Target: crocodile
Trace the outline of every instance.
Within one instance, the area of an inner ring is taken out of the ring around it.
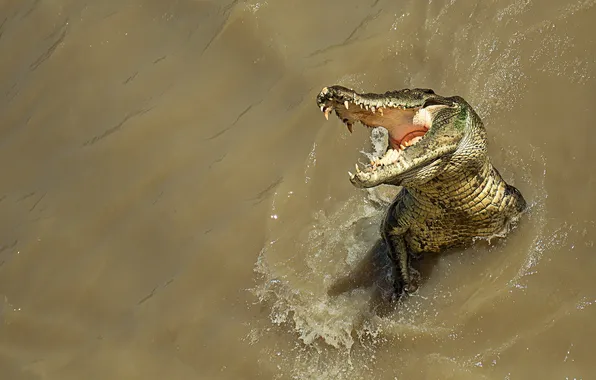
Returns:
[[[492,164],[487,152],[487,133],[481,119],[470,105],[460,96],[443,97],[430,89],[416,88],[390,91],[383,94],[361,93],[338,85],[323,88],[317,96],[317,104],[327,120],[333,111],[351,132],[356,121],[368,128],[382,127],[387,130],[388,141],[385,153],[365,164],[356,164],[356,173],[348,172],[351,183],[358,188],[370,188],[383,184],[403,187],[388,207],[380,229],[381,236],[386,245],[394,272],[393,286],[397,295],[414,293],[419,287],[420,273],[412,267],[412,260],[427,254],[439,253],[449,249],[468,246],[478,240],[504,236],[516,226],[527,208],[526,201],[519,190],[506,182]]]

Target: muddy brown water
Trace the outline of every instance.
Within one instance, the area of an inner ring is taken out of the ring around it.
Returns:
[[[3,0],[0,11],[0,379],[596,379],[596,159],[594,117],[596,98],[596,9],[594,0],[424,1],[148,1]],[[442,94],[464,96],[482,116],[489,132],[491,157],[505,178],[520,189],[532,207],[520,226],[506,239],[455,251],[428,261],[422,288],[395,308],[386,307],[376,295],[384,271],[366,269],[367,260],[382,265],[382,257],[373,253],[381,212],[376,201],[392,189],[369,192],[352,188],[346,173],[370,146],[369,132],[358,127],[351,137],[337,119],[326,122],[313,101],[322,86],[336,83],[363,91],[381,92],[406,87],[429,87]],[[360,283],[340,281],[349,274],[360,276]]]

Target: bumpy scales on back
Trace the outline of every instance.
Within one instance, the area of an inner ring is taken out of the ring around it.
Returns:
[[[356,164],[356,174],[349,173],[351,182],[358,187],[365,188],[386,184],[403,187],[387,211],[381,230],[381,234],[389,249],[390,256],[396,267],[395,286],[397,293],[416,291],[420,275],[410,266],[410,259],[423,253],[440,252],[446,249],[471,244],[475,239],[503,236],[515,225],[526,207],[526,202],[518,190],[504,181],[498,171],[493,167],[487,154],[486,131],[480,118],[466,101],[459,96],[443,97],[428,89],[406,89],[379,94],[361,94],[341,86],[324,87],[317,97],[317,104],[327,119],[333,111],[352,132],[353,123],[358,122],[369,128],[380,127],[387,129],[389,137],[388,149],[384,155],[361,168]]]

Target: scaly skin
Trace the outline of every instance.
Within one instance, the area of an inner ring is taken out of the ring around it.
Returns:
[[[361,169],[358,165],[356,174],[350,173],[350,180],[356,187],[373,187],[383,183],[403,187],[388,209],[381,227],[381,234],[389,249],[389,254],[399,274],[395,278],[395,289],[398,294],[403,290],[409,294],[418,288],[419,275],[410,265],[411,258],[426,253],[437,253],[450,248],[465,246],[480,238],[502,237],[515,225],[526,208],[526,202],[518,190],[504,181],[498,171],[493,167],[487,154],[486,131],[480,118],[466,101],[460,97],[443,97],[427,89],[407,89],[379,94],[360,94],[341,86],[324,87],[317,99],[317,104],[327,116],[332,110],[352,131],[352,123],[359,121],[369,127],[380,126],[389,130],[390,146],[386,158]]]

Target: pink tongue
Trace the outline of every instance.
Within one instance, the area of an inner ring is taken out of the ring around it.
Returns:
[[[416,130],[411,132],[410,132],[404,136],[399,140],[395,138],[391,135],[391,132],[389,135],[389,143],[391,148],[396,149],[400,149],[400,145],[402,145],[411,140],[419,136],[423,136],[426,132],[426,130]]]

